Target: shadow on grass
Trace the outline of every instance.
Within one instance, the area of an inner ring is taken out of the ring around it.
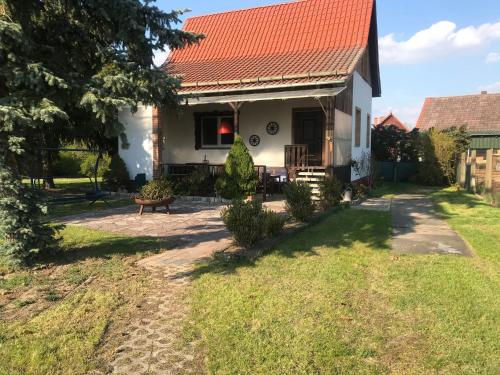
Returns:
[[[115,256],[129,256],[139,254],[154,254],[167,249],[171,248],[171,243],[161,238],[147,237],[127,237],[89,229],[70,227],[63,232],[64,239],[62,243],[62,249],[56,253],[45,259],[45,261],[60,265],[73,263],[87,259],[96,258],[109,259]]]
[[[378,251],[390,251],[391,226],[389,213],[346,209],[323,216],[302,231],[289,235],[285,234],[280,242],[270,247],[265,247],[235,254],[218,253],[207,263],[201,264],[194,272],[192,276],[196,278],[208,273],[223,274],[233,274],[241,267],[256,267],[259,256],[275,255],[287,258],[296,258],[306,256],[324,256],[319,251],[319,249],[356,251],[353,247],[356,242],[366,247]]]

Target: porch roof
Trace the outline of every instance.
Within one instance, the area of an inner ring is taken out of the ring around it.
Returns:
[[[237,103],[263,101],[278,100],[284,100],[304,98],[316,98],[336,96],[347,87],[343,86],[342,87],[324,88],[320,88],[301,90],[270,92],[264,92],[244,94],[210,96],[192,97],[186,98],[186,104],[189,105],[214,104],[220,104]]]

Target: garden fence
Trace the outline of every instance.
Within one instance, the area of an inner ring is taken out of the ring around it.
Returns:
[[[462,153],[458,166],[457,176],[460,186],[475,193],[483,193],[483,192],[495,194],[500,193],[500,150],[488,149],[490,150],[473,150],[467,153]]]

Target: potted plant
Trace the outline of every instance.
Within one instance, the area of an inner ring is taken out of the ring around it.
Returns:
[[[168,214],[170,214],[170,209],[169,205],[174,202],[173,188],[171,183],[164,179],[159,180],[154,180],[149,182],[144,186],[141,189],[138,195],[133,198],[136,204],[140,205],[140,209],[139,213],[141,216],[145,207],[152,207],[153,213],[157,207],[165,207]]]

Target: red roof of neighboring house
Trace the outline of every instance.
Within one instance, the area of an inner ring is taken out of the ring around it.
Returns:
[[[385,117],[380,118],[378,122],[379,123],[375,123],[376,127],[378,125],[388,126],[387,127],[392,125],[403,131],[408,132],[409,130],[403,122],[392,113],[391,113]]]
[[[488,94],[485,92],[475,95],[448,97],[426,98],[419,118],[417,122],[417,128],[423,130],[427,130],[431,128],[444,129],[452,127],[460,127],[465,125],[469,131],[475,133],[488,132],[500,132],[500,94]]]
[[[376,23],[375,0],[300,0],[294,2],[233,11],[211,15],[189,18],[183,30],[198,33],[203,33],[206,37],[199,44],[173,51],[166,63],[165,68],[173,74],[179,74],[183,79],[183,92],[198,92],[209,91],[215,86],[219,89],[245,89],[272,85],[277,86],[286,86],[290,83],[297,84],[343,81],[353,72],[358,61],[370,44],[376,44],[370,52],[376,56],[370,59],[376,68],[373,80],[379,87],[378,64],[378,50],[376,34]],[[377,87],[374,92],[378,92],[381,88]]]

